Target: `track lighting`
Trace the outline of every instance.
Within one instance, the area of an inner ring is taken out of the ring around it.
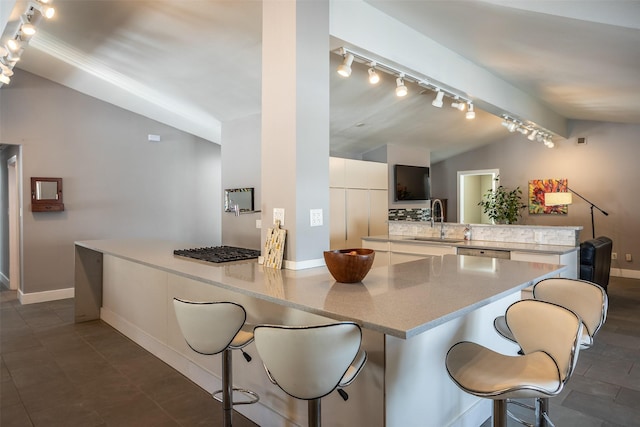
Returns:
[[[452,103],[451,102],[451,107],[458,109],[460,111],[464,111],[466,107],[466,104],[457,97],[456,97]]]
[[[441,108],[443,105],[443,98],[445,93],[442,91],[438,89],[437,92],[436,98],[432,101],[432,105],[435,107]]]
[[[376,84],[380,81],[380,77],[379,76],[376,72],[376,70],[372,67],[373,68],[369,68],[368,72],[369,76],[369,82],[372,84]]]
[[[531,141],[533,141],[536,137],[537,133],[538,135],[538,130],[534,129],[528,136],[527,139]]]
[[[407,95],[408,91],[406,86],[404,85],[403,76],[396,78],[396,85],[397,83],[396,91],[396,95],[399,97],[403,97]]]
[[[13,70],[6,65],[2,62],[0,62],[0,70],[2,74],[8,77],[12,77],[14,73]]]
[[[40,1],[39,3],[32,3],[32,8],[39,11],[43,17],[44,16],[47,19],[51,19],[55,14],[55,9],[52,7],[46,5],[44,1]]]
[[[23,23],[21,27],[21,32],[28,36],[32,36],[36,33],[36,29],[34,25],[29,22],[28,22]]]
[[[472,103],[469,103],[468,106],[468,110],[465,116],[467,120],[468,119],[475,119],[475,113],[474,108]]]
[[[349,53],[347,53],[344,57],[343,63],[339,66],[338,65],[337,73],[344,77],[348,77],[350,76],[352,71],[351,68],[354,58],[353,54]]]
[[[31,38],[37,31],[37,26],[43,18],[51,19],[55,14],[55,9],[49,6],[52,0],[30,0],[22,2],[15,2],[14,10],[12,11],[11,16],[19,17],[19,22],[16,22],[17,28],[14,33],[7,38],[5,45],[0,46],[0,86],[3,84],[9,84],[10,79],[13,75],[13,69],[15,65],[20,58]],[[27,3],[26,10],[22,9]]]

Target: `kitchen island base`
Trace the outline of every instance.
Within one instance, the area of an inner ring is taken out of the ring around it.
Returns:
[[[411,280],[407,272],[416,271],[415,277],[430,276],[430,280],[450,282],[449,269],[464,280],[460,256],[446,256],[435,264],[428,259],[391,267],[373,268],[362,285],[336,284],[324,268],[301,271],[266,271],[255,262],[212,267],[157,254],[153,256],[133,255],[141,248],[130,245],[125,249],[98,241],[78,244],[75,251],[94,251],[93,256],[78,256],[77,261],[89,260],[93,263],[102,254],[102,305],[99,312],[102,319],[209,392],[220,387],[220,356],[203,356],[189,349],[179,330],[171,304],[174,297],[192,300],[224,300],[236,302],[244,306],[248,314],[247,322],[293,325],[319,324],[341,320],[354,320],[363,325],[363,348],[369,353],[369,359],[360,376],[347,390],[351,398],[345,403],[336,392],[323,399],[323,417],[327,426],[479,426],[490,416],[490,402],[465,394],[448,378],[444,364],[446,352],[458,340],[472,340],[502,352],[516,354],[516,347],[493,332],[492,319],[504,313],[507,306],[519,298],[519,291],[536,279],[554,274],[558,268],[531,266],[527,263],[499,264],[497,272],[508,272],[514,282],[502,291],[469,306],[463,301],[464,310],[436,316],[435,321],[398,332],[393,326],[407,316],[413,321],[415,307],[428,306],[430,297],[442,305],[445,299],[465,299],[459,293],[461,284],[451,283],[449,290],[439,285],[426,292],[424,301],[416,300],[413,291],[425,292],[425,278]],[[306,403],[290,397],[268,381],[253,344],[246,349],[254,358],[250,364],[234,353],[234,385],[256,391],[262,400],[257,404],[234,408],[261,426],[306,425]],[[483,271],[475,280],[481,292],[496,279]],[[349,312],[342,306],[351,301],[356,303]],[[87,286],[90,280],[80,279],[76,286]],[[518,274],[527,266],[526,281]],[[386,320],[378,322],[374,318],[379,315]],[[98,274],[84,274],[95,279]]]

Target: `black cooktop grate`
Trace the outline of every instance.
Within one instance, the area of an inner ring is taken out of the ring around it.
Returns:
[[[219,263],[257,258],[260,254],[260,250],[256,250],[227,246],[217,246],[213,247],[207,247],[191,249],[174,250],[174,255],[215,263]]]

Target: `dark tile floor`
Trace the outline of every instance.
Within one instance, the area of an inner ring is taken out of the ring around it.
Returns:
[[[165,364],[101,321],[73,324],[73,299],[21,306],[16,299],[15,292],[3,291],[0,295],[0,427],[25,426],[176,426],[221,425],[221,407],[207,393]],[[596,346],[581,353],[576,372],[561,395],[551,400],[552,417],[557,427],[621,427],[640,426],[640,280],[612,278],[609,288],[609,315],[605,325],[596,338]],[[256,425],[236,413],[233,424],[242,427]]]
[[[112,426],[214,426],[222,424],[221,406],[210,395],[164,363],[101,321],[73,324],[73,299],[22,306],[16,299],[16,291],[2,291],[0,295],[0,353],[1,357],[0,410],[0,427],[45,426],[49,427]],[[234,426],[247,427],[256,425],[239,414],[234,413]]]

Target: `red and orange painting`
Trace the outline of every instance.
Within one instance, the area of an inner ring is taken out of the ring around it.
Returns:
[[[529,181],[528,189],[529,191],[529,214],[568,214],[568,205],[545,206],[545,193],[550,192],[567,192],[567,179],[537,179]]]

